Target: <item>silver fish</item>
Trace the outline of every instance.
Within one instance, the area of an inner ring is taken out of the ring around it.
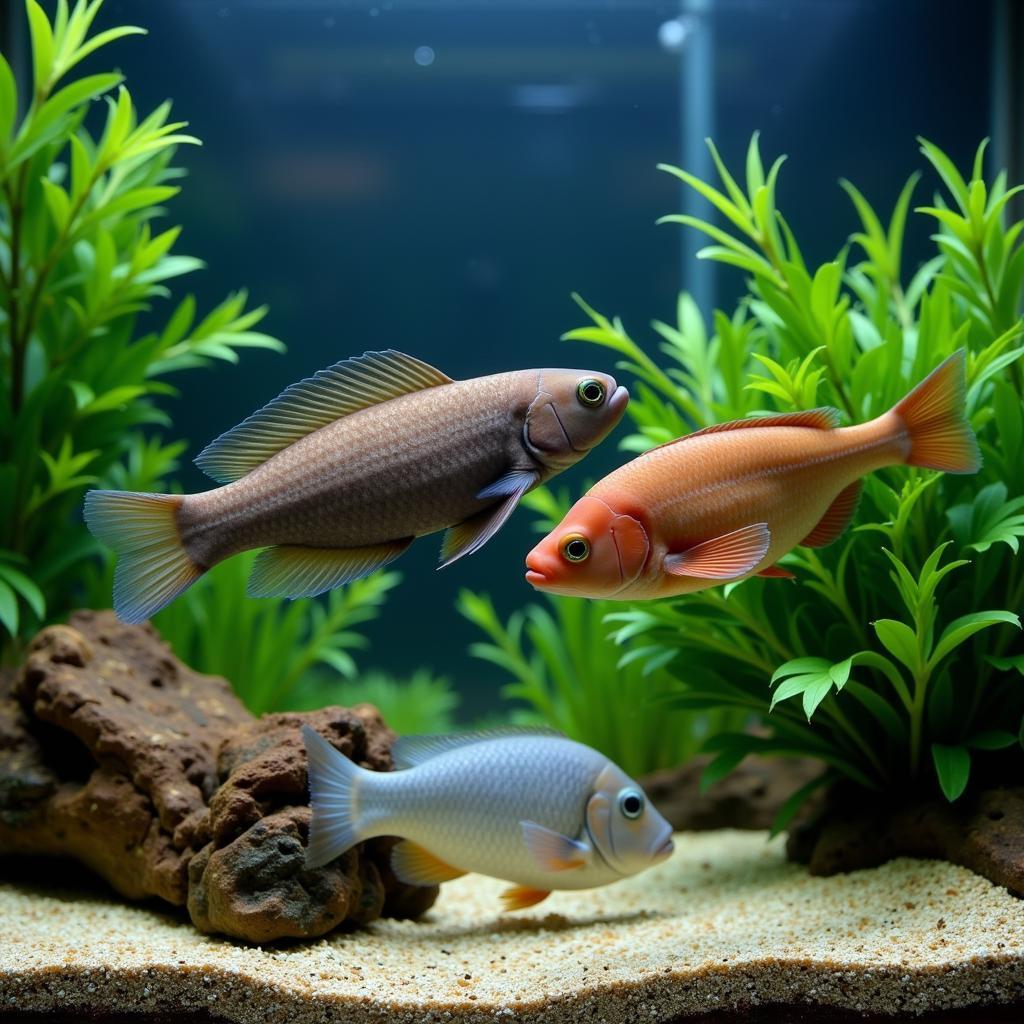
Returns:
[[[548,730],[511,728],[465,735],[400,737],[392,752],[399,772],[372,772],[358,767],[307,724],[302,731],[308,755],[312,818],[306,860],[308,867],[323,866],[359,842],[377,836],[400,836],[391,858],[396,877],[411,884],[432,885],[472,871],[515,883],[502,897],[506,910],[519,909],[539,903],[554,889],[585,889],[605,885],[642,871],[669,856],[673,850],[671,826],[650,803],[639,786],[603,754]]]

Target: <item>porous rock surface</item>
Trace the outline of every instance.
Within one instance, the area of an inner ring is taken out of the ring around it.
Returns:
[[[939,858],[967,867],[1019,896],[1024,895],[1024,787],[995,787],[964,795],[954,805],[931,799],[891,806],[880,804],[870,809],[841,789],[833,791],[817,816],[793,829],[788,839],[788,854],[793,860],[807,864],[812,874],[827,875],[873,867],[899,856]]]
[[[150,626],[125,626],[111,612],[78,612],[67,626],[51,626],[35,637],[21,671],[0,681],[0,853],[69,856],[83,862],[128,899],[156,898],[187,908],[197,928],[256,942],[321,935],[345,922],[364,924],[384,914],[416,916],[432,903],[437,891],[400,884],[389,872],[387,841],[369,843],[324,868],[306,870],[303,853],[308,830],[306,760],[298,728],[308,721],[341,751],[367,768],[389,770],[392,735],[372,706],[253,718],[223,679],[197,674],[176,659]]]

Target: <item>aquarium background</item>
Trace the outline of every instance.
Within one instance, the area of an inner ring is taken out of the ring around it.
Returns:
[[[994,132],[996,161],[1009,161],[1013,143],[999,123],[1009,117],[997,78],[1006,71],[1002,33],[1010,4],[947,0],[669,3],[274,0],[107,1],[100,14],[101,26],[136,22],[150,35],[120,43],[116,57],[141,110],[168,98],[205,145],[178,153],[192,180],[173,205],[187,251],[204,257],[209,270],[175,290],[194,289],[204,307],[240,285],[272,309],[262,327],[288,344],[287,355],[249,352],[239,365],[188,376],[184,397],[169,404],[177,435],[190,439],[191,454],[291,383],[340,358],[374,348],[402,348],[459,378],[530,365],[612,366],[602,351],[559,342],[560,333],[582,322],[572,291],[621,316],[639,338],[652,315],[671,320],[679,288],[693,291],[705,312],[734,303],[743,282],[692,258],[701,243],[693,234],[653,224],[664,212],[701,209],[654,165],[664,160],[710,175],[703,137],[712,134],[728,164],[740,163],[751,132],[760,128],[765,154],[789,154],[779,198],[810,262],[824,258],[858,225],[837,181],[846,176],[880,209],[889,209],[918,160],[916,134],[937,141],[958,165],[968,164],[980,137]],[[523,509],[484,551],[440,573],[433,572],[439,537],[421,541],[396,566],[405,577],[378,620],[364,627],[371,643],[359,664],[402,675],[427,665],[455,680],[467,719],[493,711],[504,675],[465,653],[479,632],[453,610],[459,588],[489,591],[502,615],[537,597],[521,580],[522,558],[533,542],[532,513]],[[560,479],[574,493],[624,459],[612,441]],[[189,465],[179,475],[187,488],[203,489],[207,480]],[[912,225],[923,249],[928,227]]]

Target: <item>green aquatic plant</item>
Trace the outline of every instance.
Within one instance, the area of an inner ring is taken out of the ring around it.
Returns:
[[[358,627],[377,618],[389,592],[401,579],[400,573],[381,571],[318,598],[304,598],[291,601],[279,598],[248,598],[244,593],[257,552],[247,552],[216,565],[177,600],[152,617],[153,624],[181,660],[201,672],[227,677],[238,696],[253,713],[310,708],[332,703],[346,703],[339,694],[351,692],[343,684],[361,680],[354,655],[368,643]],[[100,607],[110,598],[115,558],[110,555],[103,561],[101,569],[86,575],[87,592]],[[147,448],[138,445],[127,463],[138,475],[122,470],[117,483],[131,489],[148,486],[153,480],[145,472]],[[353,701],[377,702],[372,696],[354,696]],[[174,463],[152,468],[173,471]]]
[[[618,605],[612,602],[559,597],[528,605],[503,622],[489,596],[461,591],[457,607],[488,638],[469,647],[472,654],[499,667],[512,679],[502,689],[503,698],[513,702],[510,715],[519,723],[540,722],[553,726],[568,736],[602,751],[632,775],[638,776],[657,769],[675,766],[692,757],[708,735],[742,727],[749,713],[722,707],[697,711],[667,710],[664,703],[676,693],[677,683],[656,657],[637,645],[624,651],[609,634],[605,619]],[[560,520],[569,506],[568,491],[539,488],[524,498],[524,504],[540,514],[539,528],[546,531]]]
[[[345,678],[335,675],[328,679],[316,672],[307,672],[299,685],[283,703],[284,710],[313,710],[327,705],[336,704],[349,707],[362,703],[369,703],[377,707],[388,726],[400,735],[425,734],[447,734],[460,729],[455,717],[461,702],[449,679],[435,675],[428,669],[422,668],[403,678],[397,678],[380,671],[370,670]]]
[[[83,60],[143,28],[123,26],[92,32],[102,0],[58,0],[52,21],[35,0],[25,0],[33,64],[30,87],[21,95],[9,63],[0,55],[0,539],[0,654],[7,655],[44,620],[65,614],[80,597],[80,577],[96,549],[80,518],[81,500],[86,487],[114,483],[127,472],[126,459],[143,459],[147,468],[172,463],[182,446],[151,437],[140,447],[144,430],[171,425],[159,402],[177,392],[165,379],[180,371],[236,359],[245,346],[282,350],[282,343],[253,329],[266,313],[265,307],[249,308],[246,292],[238,291],[201,316],[191,295],[173,300],[167,282],[202,268],[201,260],[175,252],[180,226],[158,226],[184,172],[172,164],[177,146],[198,144],[171,115],[168,102],[142,117],[117,71],[70,76]]]
[[[850,423],[884,412],[957,348],[967,349],[967,410],[985,458],[979,475],[960,477],[898,467],[869,476],[854,528],[826,549],[798,548],[782,560],[798,581],[755,579],[664,601],[618,606],[605,616],[631,672],[637,657],[675,679],[673,691],[661,699],[666,708],[704,711],[726,707],[759,716],[767,731],[723,730],[704,745],[715,755],[705,779],[722,777],[750,752],[818,757],[828,768],[822,782],[841,777],[873,791],[938,790],[954,801],[977,772],[1009,763],[1024,770],[1024,659],[1017,633],[1024,596],[1024,423],[1019,306],[1024,273],[1024,221],[1009,221],[1008,204],[1021,187],[1008,188],[1005,174],[983,177],[984,144],[979,149],[968,180],[934,144],[921,140],[921,151],[943,185],[931,202],[915,207],[917,226],[930,230],[935,254],[916,269],[902,265],[918,173],[906,183],[886,224],[851,183],[842,182],[861,224],[834,258],[816,267],[809,265],[775,200],[782,157],[765,172],[755,134],[747,152],[745,188],[737,182],[709,142],[721,183],[714,186],[676,167],[662,167],[710,201],[720,220],[675,214],[662,219],[696,230],[712,241],[696,254],[743,271],[748,291],[731,315],[716,310],[710,331],[691,298],[680,296],[674,324],[654,322],[658,359],[633,340],[620,320],[606,318],[579,299],[591,323],[565,335],[618,352],[634,396],[628,411],[635,429],[622,446],[635,453],[709,424],[757,413],[835,404]],[[809,792],[795,794],[779,817],[781,828]]]

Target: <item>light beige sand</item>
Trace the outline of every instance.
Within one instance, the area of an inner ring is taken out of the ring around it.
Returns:
[[[826,879],[813,878],[784,860],[781,842],[767,843],[762,833],[720,832],[680,836],[674,857],[643,876],[591,893],[558,893],[531,911],[501,916],[498,901],[500,882],[471,876],[446,885],[434,910],[421,923],[380,921],[365,931],[277,949],[250,948],[201,936],[186,923],[151,910],[0,885],[0,1015],[6,1009],[114,1009],[125,1011],[207,1008],[232,1021],[352,1022],[385,1021],[666,1021],[681,1013],[769,1002],[805,1002],[883,1012],[911,1012],[1024,998],[1024,903],[964,869],[938,862],[899,860],[879,869]]]

